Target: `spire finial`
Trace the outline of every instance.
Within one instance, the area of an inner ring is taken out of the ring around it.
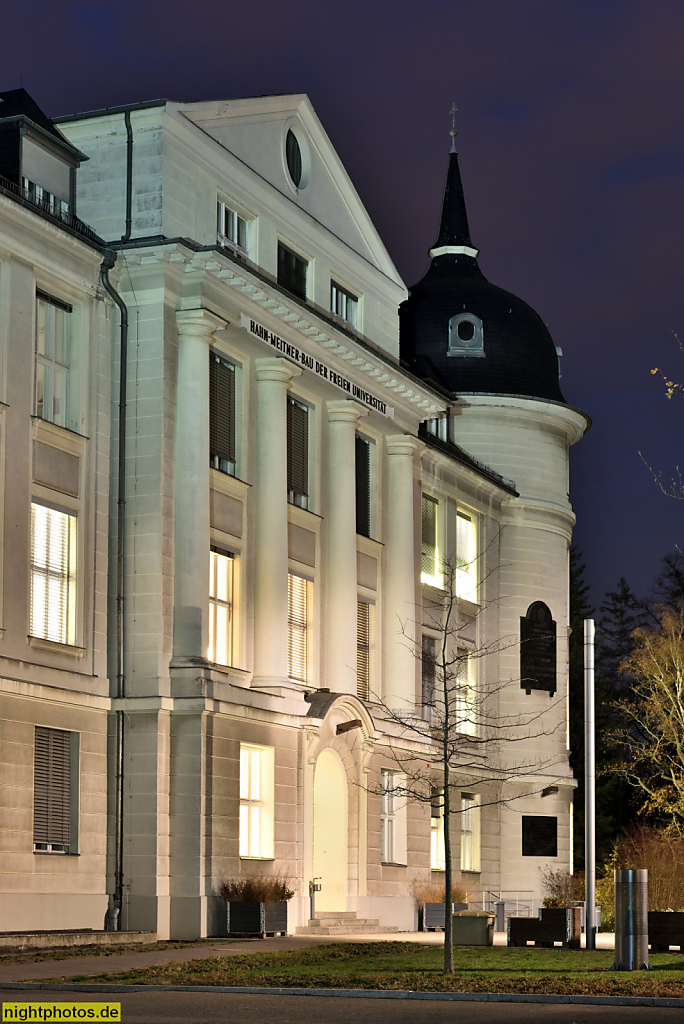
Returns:
[[[458,133],[455,127],[455,116],[458,109],[456,105],[455,101],[453,101],[451,109],[449,110],[452,120],[452,126],[450,131],[451,141],[452,139],[450,152],[455,154],[456,150],[455,143],[455,139]]]

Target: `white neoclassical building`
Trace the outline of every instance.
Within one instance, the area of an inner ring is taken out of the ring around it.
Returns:
[[[317,910],[410,930],[416,924],[412,885],[444,877],[437,720],[429,718],[448,567],[453,565],[453,614],[448,646],[459,659],[464,750],[477,739],[477,770],[456,759],[452,775],[454,861],[475,901],[517,891],[539,900],[542,868],[570,865],[572,781],[567,755],[568,550],[574,517],[567,496],[568,450],[587,425],[559,392],[557,352],[540,319],[527,305],[483,279],[470,241],[456,154],[451,155],[440,235],[425,279],[408,293],[306,96],[283,96],[189,104],[160,101],[66,117],[55,126],[84,161],[76,173],[79,214],[105,240],[102,285],[93,299],[110,318],[102,372],[78,378],[93,411],[89,420],[53,432],[100,454],[84,507],[97,539],[65,567],[67,592],[91,593],[95,568],[108,578],[108,651],[71,685],[76,697],[39,690],[24,709],[27,750],[46,718],[48,741],[74,751],[67,769],[48,759],[46,771],[71,789],[67,816],[74,843],[37,844],[30,781],[12,791],[24,814],[11,847],[23,863],[49,865],[8,882],[31,896],[23,927],[101,927],[109,907],[109,923],[178,938],[220,934],[226,919],[215,891],[221,879],[258,874],[286,875],[295,882],[289,928],[308,927],[310,880],[321,879]],[[83,718],[71,713],[74,699],[95,710],[100,736],[109,728],[108,786],[100,786],[98,860],[82,858],[89,824],[75,797],[92,786]],[[79,597],[74,607],[74,639],[105,622],[105,608]],[[40,359],[36,347],[26,363],[26,401],[11,414],[29,423]],[[415,765],[426,772],[427,803],[401,797]],[[58,279],[48,293],[66,303]],[[124,388],[120,376],[122,343],[126,352]],[[71,310],[70,331],[83,329]]]

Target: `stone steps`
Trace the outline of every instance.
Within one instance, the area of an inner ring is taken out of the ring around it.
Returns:
[[[309,920],[308,924],[296,928],[296,935],[346,935],[379,934],[398,931],[397,927],[380,926],[378,919],[360,919],[352,912],[335,913],[329,912],[322,912],[313,920]]]

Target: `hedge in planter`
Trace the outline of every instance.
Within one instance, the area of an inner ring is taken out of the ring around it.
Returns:
[[[227,934],[265,935],[280,933],[285,934],[287,930],[287,901],[295,894],[287,879],[276,877],[256,877],[224,880],[219,886],[218,895],[226,901],[227,909]]]

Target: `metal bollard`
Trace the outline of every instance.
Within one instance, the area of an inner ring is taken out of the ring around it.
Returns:
[[[505,914],[505,901],[496,901],[494,905],[496,916],[496,931],[501,932],[506,931]]]
[[[615,960],[612,970],[649,970],[648,941],[648,873],[646,869],[618,869],[614,871],[615,889]]]

